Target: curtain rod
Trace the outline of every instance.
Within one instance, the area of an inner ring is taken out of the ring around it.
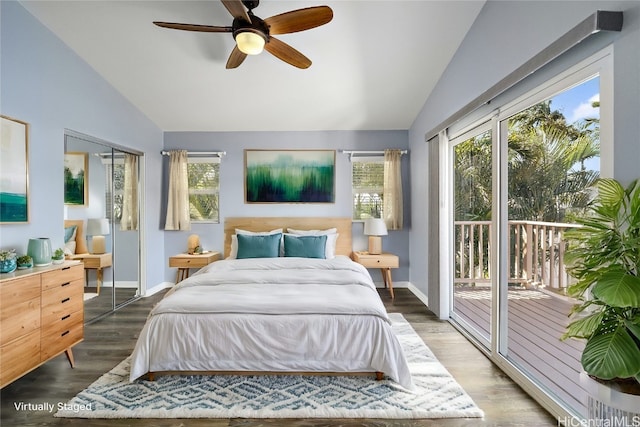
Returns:
[[[348,150],[340,150],[341,153],[352,155],[369,154],[384,154],[384,150],[370,151],[362,151],[354,150],[356,151]],[[407,154],[409,150],[401,150],[401,154]]]
[[[490,88],[462,108],[425,134],[425,141],[429,141],[441,131],[479,108],[518,83],[567,51],[593,35],[603,31],[621,32],[623,23],[623,12],[598,10],[570,30]]]
[[[197,155],[195,156],[203,155],[201,156],[214,155],[220,157],[226,155],[226,151],[206,152],[192,152],[188,151],[187,154],[190,155]],[[164,157],[169,155],[169,151],[162,150],[161,153]]]

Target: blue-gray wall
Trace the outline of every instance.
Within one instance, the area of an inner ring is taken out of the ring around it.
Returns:
[[[351,169],[348,156],[338,150],[382,150],[386,148],[406,149],[408,145],[408,132],[404,131],[329,131],[307,132],[165,132],[165,149],[186,149],[192,151],[227,151],[220,164],[220,224],[194,224],[191,231],[166,231],[165,236],[165,248],[168,255],[186,250],[187,237],[193,233],[198,234],[205,249],[223,251],[223,223],[225,217],[242,216],[352,216]],[[261,149],[336,149],[336,202],[327,204],[244,204],[244,148]],[[393,281],[409,281],[409,218],[410,204],[409,161],[410,156],[403,156],[403,175],[405,226],[403,230],[389,232],[388,236],[383,237],[383,250],[399,255],[401,268],[393,272]],[[365,250],[368,244],[363,232],[363,224],[359,222],[353,224],[353,240],[354,250]],[[377,270],[371,270],[375,282],[382,280]],[[165,172],[164,187],[169,187]],[[165,171],[168,166],[168,158],[165,162]]]
[[[409,131],[409,144],[411,149],[412,223],[410,246],[410,281],[423,293],[428,295],[431,309],[438,312],[438,283],[430,282],[427,267],[429,253],[425,237],[429,231],[427,213],[436,201],[427,198],[430,181],[430,173],[427,167],[428,153],[425,134],[546,47],[597,10],[624,11],[624,27],[621,33],[598,34],[585,41],[533,76],[529,80],[544,80],[576,64],[609,44],[614,44],[614,176],[622,181],[639,177],[637,166],[640,161],[640,2],[634,1],[488,1],[484,7],[416,119]],[[494,109],[499,103],[491,103]]]
[[[148,260],[146,272],[147,282],[151,286],[166,280],[163,269],[157,269],[157,264],[164,261],[164,233],[156,227],[161,195],[160,181],[162,161],[160,153],[163,141],[163,132],[130,103],[80,58],[19,4],[13,1],[0,1],[1,24],[0,35],[0,107],[3,114],[29,123],[29,184],[30,222],[26,224],[4,224],[0,226],[0,248],[14,248],[19,252],[25,252],[29,237],[51,237],[53,247],[63,246],[63,222],[64,218],[63,187],[64,129],[72,129],[126,147],[131,147],[145,153],[145,174],[146,221],[149,226],[145,232]]]

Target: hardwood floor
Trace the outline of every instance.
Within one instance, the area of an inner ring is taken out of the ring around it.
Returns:
[[[123,419],[117,420],[87,419],[59,419],[45,411],[22,411],[15,408],[21,402],[34,404],[51,403],[57,409],[57,404],[66,402],[130,354],[151,307],[161,298],[160,294],[134,302],[109,316],[85,327],[85,340],[74,348],[76,369],[70,368],[64,354],[54,359],[6,387],[0,391],[0,425],[13,427],[70,425],[75,426],[209,426],[256,427],[263,426],[316,427],[361,426],[365,427],[470,426],[558,426],[557,421],[528,396],[447,322],[438,321],[408,289],[395,289],[395,301],[391,301],[388,291],[381,289],[380,293],[388,312],[401,312],[439,359],[485,413],[484,419],[390,420],[357,419],[351,420],[323,419],[288,420],[212,419]]]

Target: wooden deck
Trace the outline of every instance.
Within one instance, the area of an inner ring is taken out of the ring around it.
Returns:
[[[584,343],[576,340],[561,341],[560,337],[569,321],[568,316],[572,303],[562,298],[536,290],[516,289],[508,291],[508,359],[531,377],[543,388],[580,414],[586,414],[586,409],[582,401],[585,392],[580,385],[579,376],[581,371],[580,358]],[[485,337],[490,335],[491,290],[487,288],[458,287],[454,294],[454,309],[456,313]]]

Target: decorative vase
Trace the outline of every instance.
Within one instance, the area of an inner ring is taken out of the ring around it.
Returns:
[[[200,245],[199,235],[193,234],[188,237],[188,248],[187,253],[190,254],[194,254],[196,250]]]
[[[27,254],[32,257],[34,266],[46,266],[51,264],[51,258],[52,252],[51,247],[51,243],[49,238],[33,238],[29,240],[28,245]]]
[[[17,267],[17,263],[15,258],[11,259],[9,259],[0,261],[0,273],[9,273],[13,272],[16,268]]]

